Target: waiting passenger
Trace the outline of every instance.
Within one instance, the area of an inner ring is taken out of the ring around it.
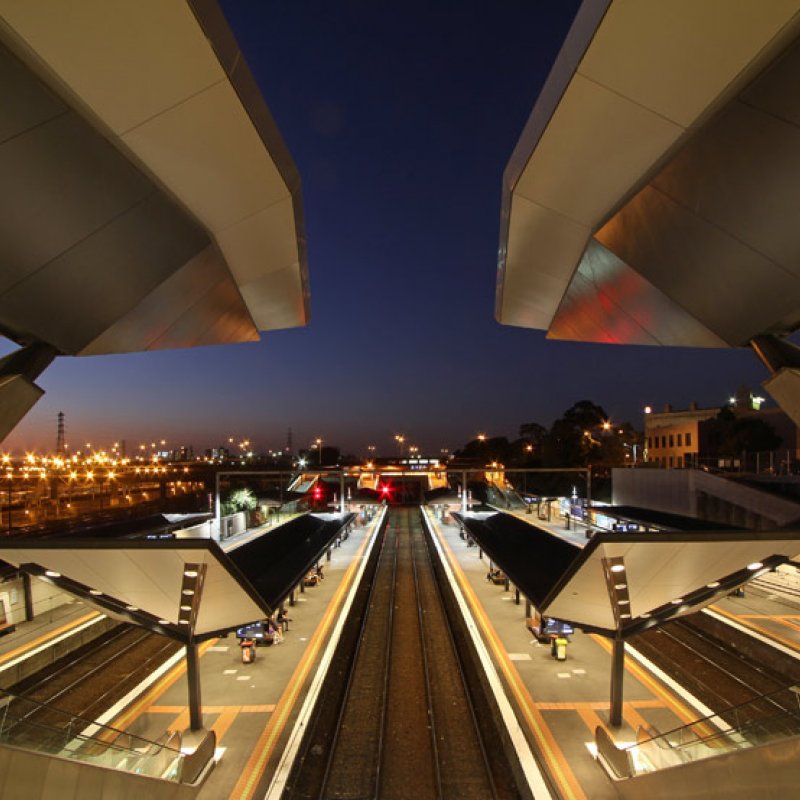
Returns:
[[[491,568],[486,576],[486,580],[496,585],[504,584],[506,579],[504,573],[498,568]]]
[[[267,618],[265,625],[265,638],[270,638],[273,644],[280,644],[283,640],[283,632],[281,627],[271,618]]]
[[[289,622],[291,622],[291,619],[288,615],[287,610],[282,606],[277,613],[276,620],[278,625],[284,632],[288,632],[289,628]]]

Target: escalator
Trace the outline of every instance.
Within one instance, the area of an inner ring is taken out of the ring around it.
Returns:
[[[621,798],[656,800],[678,797],[718,799],[795,796],[798,784],[797,765],[800,758],[800,686],[790,686],[665,733],[640,727],[635,744],[618,747],[604,728],[598,727],[595,736],[598,758],[611,777]],[[764,708],[774,709],[766,714]]]

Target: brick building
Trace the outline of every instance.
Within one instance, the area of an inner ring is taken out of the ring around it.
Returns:
[[[790,417],[777,407],[762,408],[763,399],[754,396],[748,387],[741,387],[729,406],[737,417],[752,417],[762,420],[770,425],[781,440],[779,447],[771,453],[748,454],[744,456],[747,463],[742,463],[741,458],[724,459],[714,452],[712,435],[717,427],[716,419],[721,407],[699,408],[692,402],[686,410],[675,410],[668,403],[662,412],[650,412],[645,415],[644,447],[644,460],[666,468],[701,466],[732,467],[761,471],[765,470],[778,471],[781,464],[785,465],[800,458],[800,431]]]

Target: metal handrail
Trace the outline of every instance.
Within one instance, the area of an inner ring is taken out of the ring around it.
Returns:
[[[181,781],[182,763],[186,757],[181,751],[179,734],[170,736],[164,741],[155,741],[80,717],[4,690],[0,690],[0,703],[4,707],[0,721],[0,743],[23,749],[46,753],[56,756],[177,782]],[[46,712],[50,719],[60,717],[65,724],[61,726],[32,718],[34,712]],[[25,713],[15,713],[15,708]],[[172,742],[177,738],[177,748]]]

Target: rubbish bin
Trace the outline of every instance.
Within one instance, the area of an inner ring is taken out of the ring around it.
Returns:
[[[568,641],[565,637],[559,637],[555,639],[556,659],[559,661],[566,661],[566,652]]]

